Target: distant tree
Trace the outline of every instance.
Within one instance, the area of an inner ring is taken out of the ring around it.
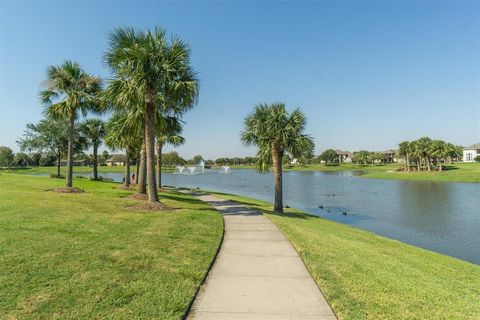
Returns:
[[[106,150],[104,150],[100,156],[99,154],[98,161],[100,165],[105,165],[105,164],[109,157],[110,156],[108,151]]]
[[[99,103],[97,94],[101,91],[101,80],[87,73],[81,68],[79,64],[69,61],[65,61],[61,66],[50,66],[47,70],[47,79],[45,82],[46,88],[40,92],[40,98],[45,107],[45,113],[50,117],[58,119],[60,118],[68,120],[68,133],[67,164],[66,187],[73,187],[73,165],[75,126],[75,121],[80,113],[86,115],[87,111],[98,111]]]
[[[325,163],[327,166],[335,162],[338,158],[338,156],[335,150],[331,149],[327,149],[320,155],[320,159],[325,162]]]
[[[184,165],[186,164],[186,160],[179,156],[179,154],[175,151],[171,151],[173,152],[166,153],[162,155],[162,165],[164,165],[166,167],[173,167],[177,165]]]
[[[39,153],[46,153],[55,155],[57,166],[57,176],[60,176],[60,172],[61,158],[68,152],[68,140],[66,132],[68,131],[68,125],[67,121],[60,119],[52,119],[48,118],[39,121],[37,124],[28,123],[26,127],[23,137],[18,140],[17,143],[22,151],[26,151],[30,152],[35,151]],[[73,152],[76,153],[86,148],[85,139],[78,134],[78,130],[75,130],[74,139]],[[51,162],[44,160],[40,162],[44,165]]]
[[[196,155],[192,158],[193,164],[197,164],[201,162],[202,160],[203,162],[203,157],[200,155]]]
[[[410,170],[410,162],[411,146],[409,141],[404,141],[399,144],[399,151],[398,151],[400,156],[404,157],[405,161],[405,171],[409,172]]]
[[[43,154],[39,161],[39,165],[42,166],[54,166],[57,160],[58,159],[56,155],[52,153],[47,153]],[[58,166],[57,169],[57,177],[60,177],[59,168]]]
[[[93,179],[98,181],[98,149],[102,142],[106,134],[106,130],[105,123],[100,119],[96,118],[92,118],[86,120],[80,124],[80,131],[87,140],[89,145],[93,147]]]
[[[136,125],[137,115],[125,112],[116,112],[106,125],[106,129],[107,133],[105,138],[105,142],[107,146],[115,150],[118,149],[125,149],[125,176],[124,185],[129,188],[130,184],[130,165],[132,152],[134,153],[136,145],[142,144],[143,134],[143,128]],[[144,186],[142,183],[142,187],[139,186],[139,193],[145,193]],[[138,182],[138,171],[136,177]]]
[[[374,153],[365,150],[361,150],[359,151],[354,153],[353,155],[352,162],[359,164],[368,165],[366,164],[371,163],[371,155]]]
[[[386,160],[386,156],[383,153],[379,152],[373,152],[375,153],[371,153],[369,159],[372,163],[379,163],[384,164]]]
[[[30,157],[25,153],[21,152],[17,152],[14,157],[13,162],[12,162],[14,166],[19,167],[24,167],[29,165],[30,163]]]
[[[10,169],[10,165],[11,166],[14,159],[14,154],[11,148],[4,146],[0,146],[0,168],[2,168],[5,166],[7,166],[9,170]]]
[[[35,166],[39,166],[40,164],[40,160],[42,156],[43,155],[39,152],[34,152],[36,153],[32,153],[29,155],[30,161],[30,165]]]
[[[286,152],[297,158],[301,158],[306,150],[311,150],[313,145],[313,141],[311,137],[303,133],[305,128],[306,120],[304,115],[298,108],[289,114],[286,110],[284,103],[276,103],[272,104],[262,104],[256,105],[254,111],[245,118],[244,123],[244,130],[241,135],[241,140],[243,144],[247,146],[254,145],[258,147],[257,155],[258,159],[256,165],[259,172],[267,172],[273,163],[275,192],[274,210],[277,212],[283,212],[283,194],[282,175],[283,157]]]

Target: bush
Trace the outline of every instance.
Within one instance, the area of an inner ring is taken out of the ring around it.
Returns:
[[[477,162],[480,162],[480,155],[478,155],[473,159]]]
[[[61,174],[60,175],[54,174],[53,174],[54,173],[50,174],[50,178],[64,179],[66,178],[65,175]]]

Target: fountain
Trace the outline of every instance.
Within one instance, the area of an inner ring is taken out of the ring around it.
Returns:
[[[205,165],[203,160],[202,160],[195,166],[186,167],[184,166],[176,166],[178,171],[174,173],[177,174],[201,174],[205,173]]]
[[[176,167],[178,171],[174,173],[177,174],[183,174],[185,168],[186,167],[182,165],[180,166],[176,166]]]
[[[221,168],[219,172],[220,173],[231,173],[231,170],[229,166],[221,166]]]

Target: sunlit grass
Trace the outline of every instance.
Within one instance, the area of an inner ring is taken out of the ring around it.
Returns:
[[[44,190],[64,185],[63,180],[1,173],[0,178],[0,319],[153,319],[181,319],[206,273],[221,240],[223,225],[221,215],[203,203],[186,195],[170,192],[161,194],[162,200],[176,210],[160,212],[139,212],[128,209],[139,201],[122,198],[131,193],[117,188],[117,184],[76,179],[75,185],[88,191],[83,194],[61,194]]]

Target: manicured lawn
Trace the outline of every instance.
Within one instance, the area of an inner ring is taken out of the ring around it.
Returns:
[[[8,172],[23,174],[38,174],[42,173],[49,174],[56,174],[57,170],[57,166],[52,166],[48,167],[37,167],[15,168],[9,172],[5,167],[0,172]],[[126,170],[124,166],[99,166],[98,171],[100,176],[102,172],[118,172],[122,173]],[[93,168],[88,166],[73,166],[73,173],[93,173]],[[162,171],[171,172],[176,169],[170,168],[162,168]],[[130,168],[131,173],[136,173],[136,166],[132,165]],[[61,166],[61,174],[66,174],[66,166]]]
[[[361,171],[365,173],[360,177],[365,178],[385,179],[406,180],[429,181],[460,182],[480,182],[480,163],[455,163],[455,164],[445,166],[442,172],[435,171],[429,172],[421,171],[423,172],[405,172],[401,171],[397,172],[396,169],[403,168],[403,164],[371,165],[361,166],[363,165],[347,164],[343,164],[335,166],[316,165],[300,166],[294,166],[285,170],[304,171],[322,171],[326,172],[349,171]]]
[[[132,193],[117,188],[117,184],[75,179],[75,185],[86,190],[85,194],[62,194],[44,191],[45,189],[63,186],[63,180],[12,174],[0,173],[0,319],[181,319],[186,311],[204,277],[220,243],[223,231],[222,215],[192,197],[173,192],[161,193],[162,200],[177,210],[158,212],[141,212],[126,208],[140,201],[122,198]]]
[[[471,182],[480,183],[480,163],[460,163],[446,166],[444,171],[440,172],[436,171],[432,172],[406,172],[384,171],[368,172],[361,177],[367,178],[386,179],[407,180],[430,181],[459,182]]]
[[[382,237],[375,234],[289,209],[289,213],[278,215],[271,213],[271,204],[243,197],[223,194],[218,196],[244,203],[249,206],[264,211],[267,215],[288,237],[300,255],[337,315],[341,319],[480,319],[480,266]]]

